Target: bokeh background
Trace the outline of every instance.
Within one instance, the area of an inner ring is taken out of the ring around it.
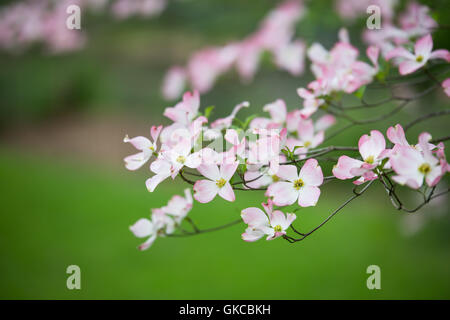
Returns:
[[[443,197],[411,216],[395,211],[381,187],[377,183],[363,196],[351,204],[326,226],[303,242],[290,244],[283,240],[246,243],[239,238],[245,227],[241,224],[222,231],[185,238],[158,239],[150,250],[141,253],[135,248],[142,240],[134,237],[128,229],[137,219],[150,215],[150,209],[163,206],[175,192],[181,194],[186,185],[179,181],[162,183],[154,193],[147,192],[144,182],[151,175],[146,166],[138,172],[128,172],[123,165],[123,158],[135,150],[122,142],[124,135],[148,135],[150,125],[170,123],[161,116],[164,108],[175,103],[162,100],[160,89],[164,72],[173,64],[184,64],[191,53],[207,45],[219,45],[242,38],[256,29],[258,23],[277,1],[192,0],[188,1],[171,1],[161,16],[150,19],[134,18],[118,21],[101,12],[82,16],[82,29],[88,36],[86,47],[80,51],[48,56],[38,45],[20,53],[0,52],[0,299],[400,299],[450,299],[450,247],[448,198]],[[290,109],[302,106],[295,90],[312,80],[311,72],[297,78],[277,69],[265,58],[261,68],[252,84],[243,85],[234,71],[220,78],[213,90],[201,97],[202,107],[216,105],[213,117],[226,116],[237,103],[248,99],[253,107],[242,112],[243,119],[252,112],[262,114],[263,105],[278,98],[285,99]],[[332,1],[309,1],[307,15],[298,25],[296,33],[310,44],[317,41],[329,49],[336,40],[338,28],[348,26],[353,43],[361,49],[360,33],[365,24],[363,19],[349,23],[340,19],[333,11]],[[238,194],[236,203],[228,203],[220,199],[205,205],[195,203],[190,215],[200,227],[215,226],[237,219],[242,208],[259,205],[263,198],[263,193]],[[352,194],[349,183],[336,181],[323,186],[321,199],[317,207],[299,210],[296,226],[306,231],[316,225]],[[449,107],[448,99],[438,92],[413,104],[388,121],[376,125],[383,133],[390,125],[407,122],[422,113]],[[450,48],[449,7],[444,0],[427,2],[448,26],[434,33],[435,47]],[[436,137],[448,135],[448,117],[425,122],[410,131],[410,141],[415,141],[418,133],[426,129]],[[81,266],[82,289],[70,291],[66,287],[66,267],[72,264]],[[366,267],[374,264],[381,267],[381,290],[369,291],[366,286]],[[356,127],[328,143],[338,145],[356,145],[359,136],[372,128]],[[384,95],[376,90],[367,90],[367,97],[377,99]],[[418,195],[404,193],[412,207]],[[361,116],[374,115],[363,110]],[[382,110],[393,108],[388,104]]]

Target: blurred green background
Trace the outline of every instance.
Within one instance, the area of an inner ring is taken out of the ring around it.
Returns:
[[[173,64],[184,64],[191,53],[207,45],[219,45],[242,38],[256,29],[258,23],[278,1],[192,0],[171,2],[161,16],[153,19],[135,18],[117,22],[106,14],[83,16],[82,27],[88,36],[87,47],[81,51],[54,56],[45,55],[38,46],[20,54],[0,53],[0,191],[2,204],[0,230],[0,299],[371,299],[450,299],[450,248],[448,198],[444,197],[411,216],[395,211],[381,187],[377,183],[363,196],[344,209],[334,220],[303,242],[290,244],[283,240],[246,243],[239,238],[245,227],[242,223],[228,229],[192,237],[158,239],[150,250],[141,253],[135,248],[142,240],[134,237],[128,229],[138,218],[149,216],[151,208],[161,207],[176,193],[180,194],[187,185],[165,181],[154,194],[147,191],[144,182],[151,175],[146,166],[138,172],[129,172],[123,166],[123,158],[135,150],[122,142],[123,136],[148,135],[150,125],[170,123],[161,116],[164,108],[173,104],[162,99],[160,92],[161,81],[165,71]],[[234,105],[247,99],[253,107],[241,113],[243,118],[252,113],[262,114],[262,105],[283,97],[291,110],[302,106],[295,90],[311,81],[312,75],[308,72],[298,79],[275,69],[269,59],[265,59],[253,83],[243,86],[234,71],[221,77],[213,90],[201,97],[201,106],[216,105],[213,118],[229,114]],[[310,1],[306,17],[297,26],[297,35],[311,44],[317,40],[329,49],[336,40],[338,28],[348,26],[353,44],[363,49],[359,34],[366,21],[344,22],[333,12],[331,1]],[[236,220],[243,208],[261,204],[263,193],[238,194],[235,204],[218,199],[207,205],[195,203],[190,215],[202,229]],[[299,210],[296,226],[305,231],[315,226],[352,194],[349,183],[337,181],[324,185],[318,207]],[[421,114],[449,106],[448,100],[440,91],[413,104],[389,120],[375,125],[381,132],[399,122],[404,124]],[[408,132],[409,141],[414,142],[419,132],[427,129],[436,137],[448,135],[448,117],[425,122]],[[356,145],[358,137],[373,127],[356,127],[328,142],[335,145]],[[83,289],[70,291],[66,287],[66,267],[72,264],[80,265]],[[381,290],[369,291],[366,286],[366,268],[370,265],[381,266]],[[449,29],[438,29],[434,36],[435,48],[450,48]],[[450,20],[449,7],[432,1],[440,22],[447,25]],[[383,98],[384,92],[368,89],[368,100]],[[415,193],[404,193],[412,207],[416,199]],[[354,115],[369,117],[375,114],[363,111]],[[381,113],[394,106],[389,104],[376,111]],[[324,167],[325,175],[329,175],[332,167]],[[348,104],[358,102],[350,97]]]

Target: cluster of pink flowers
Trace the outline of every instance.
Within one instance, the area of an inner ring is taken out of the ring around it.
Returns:
[[[13,3],[0,9],[0,48],[5,50],[17,52],[24,49],[33,44],[38,43],[43,44],[50,53],[58,53],[77,50],[83,48],[86,42],[86,37],[84,33],[79,30],[71,30],[67,28],[66,21],[69,16],[67,8],[72,5],[76,5],[80,7],[83,15],[85,9],[89,9],[95,11],[108,7],[109,0],[29,0],[20,2]],[[112,0],[110,6],[115,17],[124,18],[134,15],[140,15],[148,17],[157,15],[163,11],[166,6],[167,0]]]
[[[301,19],[304,13],[302,0],[287,0],[268,14],[257,31],[238,42],[231,43],[220,47],[209,47],[194,53],[189,60],[186,67],[174,66],[167,73],[164,80],[162,90],[164,97],[170,100],[179,98],[188,82],[193,89],[203,93],[210,90],[218,77],[235,66],[242,79],[247,82],[251,80],[257,71],[262,53],[266,51],[272,53],[276,65],[280,68],[289,72],[294,75],[300,75],[303,71],[305,45],[301,39],[293,39],[296,23]]]
[[[405,11],[399,14],[396,22],[394,19],[384,19],[382,23],[382,29],[366,30],[363,35],[363,39],[370,45],[377,45],[381,50],[384,57],[394,48],[410,44],[412,40],[426,35],[432,32],[437,27],[437,23],[429,14],[429,8],[414,2],[410,2],[406,8]]]
[[[79,5],[85,4],[83,0],[66,0],[57,2],[53,2],[48,0],[38,0],[15,3],[3,8],[0,12],[0,47],[7,50],[15,50],[22,49],[33,43],[41,42],[45,44],[49,51],[54,53],[79,49],[84,45],[85,39],[83,34],[77,30],[69,30],[66,26],[66,20],[68,16],[66,12],[67,7],[72,4]]]
[[[326,103],[326,98],[334,92],[341,92],[350,93],[354,92],[363,86],[371,82],[377,73],[379,68],[378,63],[379,51],[378,47],[372,46],[365,51],[372,64],[357,60],[359,53],[358,49],[351,45],[349,41],[348,33],[345,29],[341,29],[339,33],[339,40],[329,52],[320,43],[315,43],[307,50],[307,54],[312,63],[311,69],[316,78],[314,81],[308,84],[307,88],[299,88],[297,92],[300,97],[304,99],[303,108],[300,113],[302,118],[308,118],[317,111],[320,106]]]
[[[386,134],[389,140],[393,145],[392,149],[386,148],[386,142],[382,133],[377,130],[372,130],[369,135],[363,135],[359,140],[358,144],[359,150],[362,160],[351,158],[345,155],[340,157],[337,164],[333,167],[333,173],[336,178],[343,180],[357,178],[353,183],[360,184],[379,178],[379,174],[388,169],[392,168],[396,175],[392,177],[394,181],[401,185],[406,185],[414,189],[418,189],[425,183],[430,187],[434,187],[440,180],[450,169],[445,156],[443,142],[439,143],[437,146],[430,143],[431,137],[429,133],[425,132],[419,135],[419,143],[416,145],[410,145],[406,139],[402,126],[399,124],[388,129]]]
[[[321,106],[332,102],[337,93],[349,94],[372,82],[380,69],[379,63],[386,63],[395,58],[407,59],[400,63],[400,74],[420,68],[428,59],[441,58],[448,61],[448,50],[432,51],[432,37],[427,34],[417,41],[414,55],[402,47],[395,48],[380,62],[380,49],[371,45],[366,51],[369,62],[358,60],[358,50],[351,45],[346,29],[340,29],[339,40],[329,51],[316,42],[307,51],[315,79],[305,88],[298,88],[297,93],[304,99],[302,108],[289,111],[283,99],[278,99],[263,106],[266,117],[251,117],[244,121],[237,119],[239,111],[250,106],[246,101],[237,105],[227,117],[209,121],[210,111],[200,112],[200,95],[198,89],[184,94],[181,101],[173,106],[165,109],[164,115],[174,123],[167,126],[152,126],[150,133],[151,139],[143,137],[125,138],[124,142],[130,142],[139,152],[124,159],[128,170],[136,170],[150,161],[150,171],[154,174],[145,183],[151,193],[166,179],[179,177],[192,185],[195,200],[201,203],[207,203],[218,197],[230,202],[236,199],[236,190],[265,190],[266,201],[263,205],[264,211],[253,207],[242,210],[242,219],[248,226],[242,236],[244,241],[255,241],[265,236],[268,241],[282,236],[289,240],[286,232],[296,217],[293,213],[284,213],[273,208],[295,205],[302,207],[316,206],[320,197],[321,187],[325,178],[318,160],[313,157],[319,154],[317,147],[324,143],[326,130],[335,124],[336,118],[329,113],[316,118],[314,114]],[[354,158],[344,155],[340,156],[329,177],[341,180],[352,179],[356,186],[390,175],[394,183],[417,189],[423,186],[434,187],[450,169],[445,156],[443,142],[436,145],[430,143],[432,137],[427,133],[420,134],[418,145],[412,146],[407,142],[403,128],[398,124],[387,130],[386,136],[393,145],[388,147],[384,136],[379,130],[373,130],[359,139],[358,146],[360,157]],[[152,243],[156,234],[166,235],[173,232],[172,223],[161,213],[152,219],[157,222],[139,222],[148,230],[144,233]],[[178,75],[177,91],[183,87],[184,75]],[[449,91],[450,83],[448,78],[442,85],[445,91]]]
[[[196,177],[197,181],[192,181],[195,200],[201,203],[208,203],[218,196],[232,203],[236,198],[233,186],[239,183],[249,190],[267,186],[266,194],[269,203],[278,206],[286,206],[296,203],[303,207],[315,206],[320,196],[320,186],[323,182],[323,172],[316,159],[307,159],[298,173],[297,166],[287,163],[288,158],[282,152],[291,149],[292,156],[299,160],[305,158],[310,148],[314,148],[323,142],[326,129],[335,123],[334,117],[329,115],[323,116],[316,121],[300,118],[300,109],[288,112],[284,101],[280,99],[266,105],[263,109],[269,113],[270,117],[253,119],[250,123],[247,132],[235,125],[234,119],[241,108],[249,107],[249,103],[245,102],[236,106],[231,115],[214,121],[208,126],[208,119],[199,112],[200,98],[198,91],[184,93],[183,100],[172,107],[166,108],[164,115],[174,122],[167,126],[153,126],[150,131],[150,138],[140,136],[132,138],[125,137],[124,142],[132,144],[139,152],[125,158],[125,167],[130,170],[137,170],[150,161],[150,170],[154,174],[146,182],[147,189],[152,193],[160,183],[170,177],[174,179],[178,176],[185,179],[191,175]],[[265,228],[264,233],[274,238],[282,234],[289,225],[293,215],[289,215],[282,221],[279,211],[271,212],[269,220],[273,227],[274,233]],[[163,232],[173,231],[170,222],[157,215],[157,223],[141,222],[137,225],[147,228],[146,236],[150,235],[149,242],[153,241],[157,231]],[[207,139],[212,141],[210,145],[204,146]],[[257,227],[251,223],[253,229]]]

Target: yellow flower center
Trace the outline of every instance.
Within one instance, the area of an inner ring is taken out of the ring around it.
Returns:
[[[282,231],[282,227],[279,225],[278,225],[274,227],[274,231],[277,232],[281,232]]]
[[[424,163],[418,168],[419,172],[420,172],[425,175],[429,173],[430,173],[431,169],[431,167],[428,163]]]
[[[302,187],[303,187],[304,183],[302,180],[303,179],[299,179],[295,181],[294,182],[294,187],[297,191],[298,190]]]
[[[420,55],[416,57],[416,61],[420,63],[421,62],[423,61],[423,57],[424,56]]]
[[[178,162],[182,164],[184,164],[186,160],[186,158],[182,156],[177,156],[179,157],[175,160]]]
[[[274,175],[272,175],[272,178],[273,182],[278,182],[280,179],[278,176]]]
[[[216,185],[220,188],[225,187],[223,186],[227,183],[226,180],[225,181],[222,177],[221,179],[216,181]]]
[[[304,147],[308,147],[312,144],[311,143],[310,141],[306,141],[305,143],[304,141]]]
[[[374,162],[374,157],[372,156],[370,156],[366,158],[365,161],[365,162],[369,164],[373,164]]]

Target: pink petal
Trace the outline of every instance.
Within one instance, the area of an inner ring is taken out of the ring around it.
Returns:
[[[129,156],[124,159],[125,163],[125,167],[129,170],[133,171],[138,169],[148,161],[151,156],[151,152],[141,152],[136,154]]]
[[[367,56],[368,56],[371,61],[373,65],[377,67],[378,65],[378,59],[380,51],[380,48],[376,46],[369,46],[366,51]]]
[[[227,129],[224,139],[233,145],[237,145],[240,143],[239,138],[239,136],[236,130],[232,129]]]
[[[228,201],[233,202],[235,201],[235,194],[230,183],[226,183],[221,189],[220,187],[219,193],[218,191],[219,196]]]
[[[284,180],[293,182],[294,181],[298,179],[298,175],[297,168],[295,165],[283,165],[285,166],[280,166],[280,168],[276,174],[278,177]]]
[[[442,82],[442,86],[444,89],[444,91],[449,98],[450,96],[450,78],[447,79]]]
[[[386,54],[385,57],[386,60],[389,60],[393,58],[402,58],[408,60],[415,60],[415,56],[410,52],[406,49],[402,47],[398,47],[394,49],[393,49]]]
[[[291,213],[289,213],[285,216],[287,216],[286,221],[286,225],[282,227],[284,227],[284,229],[287,229],[292,223],[297,218],[295,214]]]
[[[267,217],[261,209],[253,207],[252,207],[244,209],[241,213],[241,216],[244,222],[245,223],[251,227],[258,227],[264,225],[268,225],[269,221]]]
[[[298,88],[297,90],[297,94],[302,98],[306,100],[313,99],[316,97],[308,90],[304,88]]]
[[[145,250],[149,249],[155,240],[156,240],[157,236],[158,235],[154,234],[146,241],[140,245],[139,245],[138,249],[142,251]]]
[[[161,125],[157,127],[156,126],[152,126],[151,129],[151,136],[153,140],[153,142],[155,142],[157,141],[160,134],[163,128],[163,126]]]
[[[126,143],[128,142],[132,144],[135,148],[139,150],[143,150],[148,149],[153,146],[153,145],[150,140],[146,138],[141,136],[138,136],[131,139],[130,139],[127,137],[124,138],[124,142]]]
[[[185,86],[186,78],[186,73],[184,69],[180,67],[172,67],[166,74],[164,78],[163,83],[162,90],[164,98],[169,100],[173,100],[179,97],[182,93]]]
[[[395,152],[391,155],[390,160],[391,165],[393,169],[398,175],[405,176],[421,176],[420,171],[419,173],[418,169],[422,163],[426,162],[420,151],[412,147],[406,146],[398,146]]]
[[[278,225],[282,226],[286,225],[286,218],[283,212],[277,210],[273,212],[272,212],[270,216],[270,224],[272,227],[276,227]],[[284,227],[283,230],[285,229]]]
[[[168,174],[157,174],[150,178],[146,180],[146,186],[149,192],[153,192],[155,189],[159,184],[170,176],[170,173],[166,173]]]
[[[190,154],[186,159],[184,165],[190,168],[197,168],[201,165],[202,161],[202,157],[200,152],[195,152],[197,153]]]
[[[140,218],[134,225],[130,226],[130,230],[135,236],[140,238],[149,236],[152,234],[153,230],[153,225],[151,221],[147,219],[144,218]]]
[[[249,242],[253,242],[258,240],[262,238],[265,234],[264,232],[258,229],[254,229],[250,227],[246,229],[245,233],[242,234],[242,239],[245,241]]]
[[[334,167],[332,171],[334,176],[339,179],[343,180],[345,179],[349,179],[355,177],[349,172],[354,168],[359,168],[362,164],[363,162],[359,160],[351,158],[347,156],[341,156],[338,160],[338,164]]]
[[[392,143],[406,146],[410,145],[406,139],[404,131],[401,125],[399,124],[398,124],[394,126],[396,127],[389,127],[386,134],[388,138]]]
[[[207,203],[213,200],[218,193],[219,189],[215,181],[205,180],[200,180],[195,183],[195,184],[193,188],[194,192],[194,197],[198,202],[203,203]]]
[[[227,163],[223,164],[222,164],[220,168],[220,172],[221,178],[226,179],[224,180],[229,181],[233,176],[236,171],[239,164],[238,162],[234,162],[230,164]]]
[[[323,175],[322,170],[318,163],[319,162],[315,159],[308,159],[302,167],[300,171],[299,178],[303,180],[305,186],[320,186],[323,182]]]
[[[433,51],[430,55],[429,59],[442,59],[448,61],[446,62],[450,62],[450,53],[449,51],[444,49],[440,49],[440,50]]]
[[[298,191],[294,189],[292,182],[278,182],[269,186],[266,195],[273,198],[273,203],[278,206],[285,206],[293,204],[297,200],[298,196]]]
[[[285,104],[284,100],[280,99],[278,99],[272,103],[268,104],[264,106],[263,110],[270,113],[272,120],[278,123],[282,123],[285,122],[287,114],[286,104]]]
[[[392,179],[393,180],[399,184],[402,185],[406,185],[410,187],[410,188],[417,189],[421,187],[423,183],[423,177],[422,175],[408,176],[403,176],[397,175],[399,176],[393,176]]]
[[[298,135],[301,140],[306,142],[307,141],[311,142],[313,138],[314,134],[314,127],[313,123],[311,119],[307,119],[309,120],[303,120],[299,122],[298,131]]]
[[[179,108],[169,107],[170,108],[166,108],[163,114],[165,116],[171,120],[176,123],[181,123],[187,125],[189,121],[188,120],[188,112]]]
[[[328,130],[327,129],[336,123],[336,120],[334,116],[330,115],[324,115],[316,121],[315,126],[315,128],[316,132]]]
[[[295,110],[288,113],[286,119],[286,126],[289,132],[295,131],[298,129],[298,125],[301,118],[300,117],[300,110]]]
[[[370,132],[370,136],[366,135],[360,138],[359,144],[359,151],[361,155],[364,160],[371,156],[376,160],[382,151],[385,150],[386,144],[383,134],[377,130],[373,130]]]
[[[197,114],[200,104],[200,97],[199,93],[196,89],[193,93],[189,92],[186,92],[183,96],[183,108],[190,113],[194,114],[193,115]]]
[[[325,138],[325,132],[323,131],[319,131],[313,138],[312,142],[311,140],[311,144],[310,148],[314,148],[323,143],[323,142]]]
[[[399,69],[399,73],[402,75],[406,75],[414,72],[420,68],[426,63],[423,62],[419,63],[419,62],[409,60],[401,63],[400,64]]]
[[[215,181],[220,179],[221,177],[220,172],[217,165],[213,164],[214,165],[201,164],[197,169],[201,175],[202,174],[205,177],[211,180]]]
[[[414,47],[416,56],[422,56],[424,60],[428,59],[433,47],[433,42],[432,38],[430,34],[428,34],[418,40],[417,41]]]
[[[301,188],[300,189],[299,193],[298,204],[302,207],[315,206],[319,198],[320,194],[320,190],[318,187],[312,186],[305,186]]]
[[[426,179],[425,179],[428,186],[433,187],[437,184],[445,173],[442,169],[441,166],[434,166],[431,172],[430,172],[426,175]]]

